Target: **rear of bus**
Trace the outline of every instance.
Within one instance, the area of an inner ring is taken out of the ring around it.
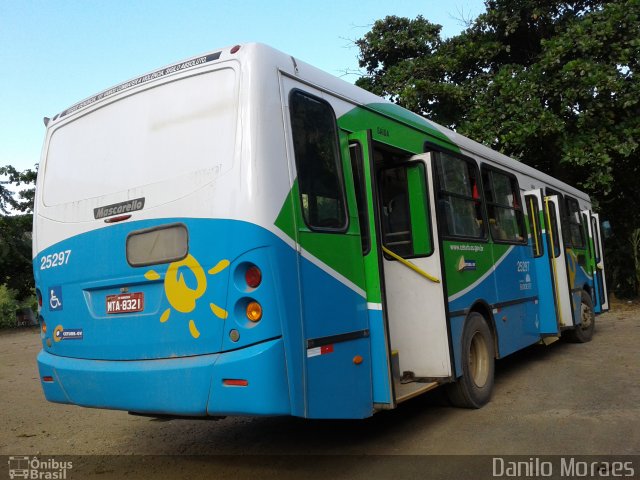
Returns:
[[[49,401],[138,412],[194,416],[234,414],[291,414],[281,319],[288,302],[275,286],[295,283],[295,252],[277,240],[270,231],[249,220],[259,216],[251,205],[260,199],[247,177],[251,172],[242,153],[245,112],[241,111],[241,61],[228,49],[158,70],[96,95],[54,117],[48,125],[38,180],[34,220],[34,265],[43,348],[37,359],[44,393]]]

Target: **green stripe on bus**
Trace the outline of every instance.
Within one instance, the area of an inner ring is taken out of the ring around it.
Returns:
[[[374,103],[363,107],[356,107],[338,118],[339,127],[352,132],[368,129],[372,130],[373,139],[416,154],[424,152],[425,141],[427,141],[452,151],[460,153],[460,149],[445,135],[419,116],[396,105],[383,103]]]
[[[305,224],[300,212],[298,183],[296,179],[275,221],[275,225],[295,242],[299,243],[301,247],[330,268],[334,270],[360,288],[365,290],[365,282],[363,269],[361,263],[353,261],[354,253],[361,254],[361,244],[359,234],[345,234],[341,235],[331,234],[320,234],[309,231],[305,231],[304,227],[296,234],[296,225],[304,226]],[[347,244],[345,252],[345,239]]]

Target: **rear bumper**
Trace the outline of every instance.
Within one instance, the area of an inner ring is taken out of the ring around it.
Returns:
[[[218,415],[283,415],[291,413],[283,344],[281,338],[225,353],[166,359],[126,361],[111,361],[80,359],[57,356],[41,351],[37,357],[41,383],[47,400],[54,402],[80,405],[88,407],[114,409],[138,412],[195,416]],[[222,382],[226,379],[241,379],[249,381],[247,386],[225,386]],[[53,381],[43,381],[43,377],[51,377]]]

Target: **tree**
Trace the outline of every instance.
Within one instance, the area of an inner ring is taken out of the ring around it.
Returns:
[[[28,214],[8,216],[0,216],[0,284],[4,284],[18,292],[18,298],[22,299],[31,295],[34,284],[32,269],[31,243],[32,216]]]
[[[0,180],[0,214],[9,214],[9,208],[13,206],[13,193],[7,188],[4,186],[10,183],[8,180]]]
[[[31,239],[33,202],[35,191],[35,182],[37,174],[37,167],[33,170],[17,171],[13,166],[0,167],[0,175],[8,175],[8,180],[2,182],[0,186],[0,210],[4,213],[0,217],[0,285],[4,285],[16,293],[18,300],[23,300],[32,295],[34,284],[32,269],[32,237]],[[10,185],[24,188],[16,194],[2,185]],[[26,212],[19,214],[14,212]]]
[[[367,71],[357,84],[508,155],[587,191],[604,218],[611,219],[616,234],[611,243],[609,264],[617,294],[629,295],[638,291],[629,260],[631,234],[640,224],[640,210],[635,194],[640,171],[640,83],[637,78],[640,53],[640,0],[603,1],[585,0],[540,2],[536,0],[491,0],[486,2],[487,9],[463,33],[448,39],[441,39],[440,27],[421,17],[412,20],[390,16],[375,23],[370,32],[356,42],[360,50],[360,65]]]
[[[8,180],[0,181],[0,210],[5,214],[9,213],[6,208],[8,206],[18,211],[29,213],[33,211],[33,205],[35,194],[35,183],[37,178],[38,164],[36,164],[33,170],[29,169],[22,171],[16,170],[13,166],[9,165],[0,168],[0,175],[8,176]],[[1,186],[11,184],[17,187],[24,186],[28,187],[18,191],[18,199],[7,189]]]

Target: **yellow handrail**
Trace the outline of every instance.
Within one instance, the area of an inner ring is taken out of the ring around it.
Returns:
[[[411,269],[419,274],[424,277],[436,283],[440,283],[439,279],[429,274],[412,263],[406,260],[385,247],[383,245],[382,248],[383,252],[387,254],[407,267]]]
[[[533,197],[529,197],[530,207],[530,214],[532,217],[533,234],[535,245],[535,255],[536,257],[541,255],[541,251],[540,246],[538,240],[538,235],[536,223],[540,219],[535,217],[537,212],[534,212]]]

